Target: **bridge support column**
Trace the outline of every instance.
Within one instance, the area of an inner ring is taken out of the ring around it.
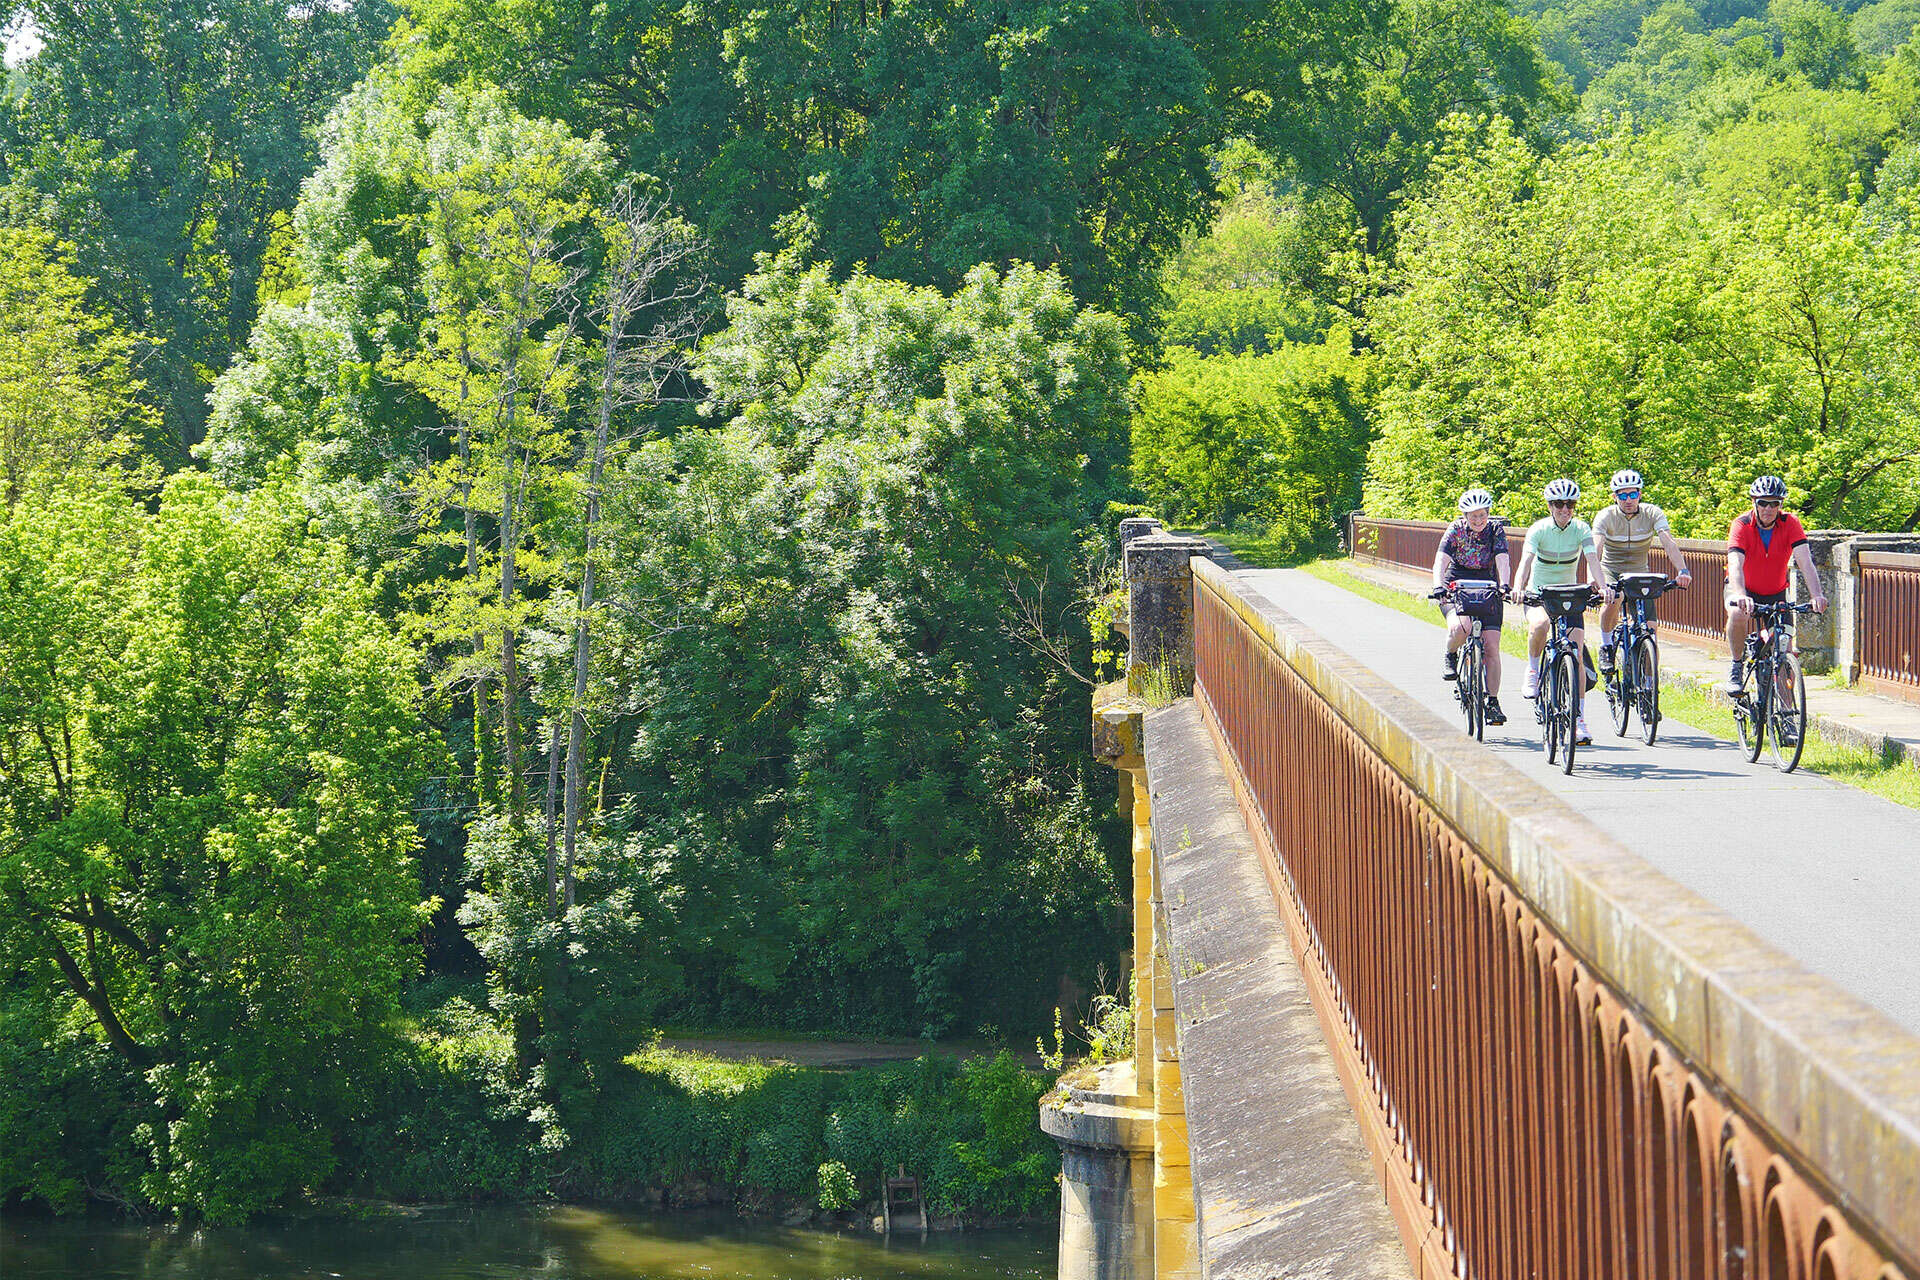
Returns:
[[[1153,905],[1156,926],[1152,962],[1154,1156],[1155,1280],[1197,1280],[1200,1275],[1196,1205],[1176,1031],[1172,977],[1168,962],[1167,933],[1156,876]]]

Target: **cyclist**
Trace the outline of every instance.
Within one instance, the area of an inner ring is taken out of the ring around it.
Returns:
[[[1638,471],[1623,468],[1612,475],[1608,486],[1616,502],[1598,512],[1592,527],[1607,585],[1617,588],[1621,574],[1649,572],[1649,552],[1657,538],[1675,570],[1676,581],[1683,588],[1691,584],[1691,575],[1662,508],[1642,501],[1643,481]],[[1599,666],[1602,672],[1611,676],[1616,658],[1611,644],[1613,628],[1619,619],[1620,603],[1617,597],[1601,606],[1600,627]]]
[[[1732,660],[1726,691],[1737,694],[1741,688],[1744,648],[1756,603],[1780,603],[1787,600],[1790,564],[1797,564],[1810,592],[1815,613],[1824,612],[1827,603],[1801,521],[1783,509],[1787,488],[1780,476],[1764,475],[1755,479],[1749,487],[1752,508],[1734,519],[1729,530],[1725,600],[1728,618],[1725,632]]]
[[[1528,532],[1513,587],[1514,598],[1544,586],[1570,585],[1577,581],[1580,559],[1586,557],[1590,582],[1600,585],[1603,600],[1611,601],[1615,592],[1606,584],[1591,528],[1574,514],[1581,491],[1577,483],[1566,477],[1551,482],[1542,490],[1551,514],[1535,523]],[[1539,696],[1539,658],[1551,633],[1551,618],[1542,607],[1529,608],[1529,663],[1522,694],[1529,699]],[[1575,695],[1582,707],[1576,727],[1576,742],[1587,746],[1591,741],[1584,717],[1585,681]],[[1584,613],[1569,619],[1571,638],[1576,645],[1584,644]]]
[[[1443,679],[1456,680],[1459,649],[1468,642],[1471,620],[1477,618],[1482,624],[1482,649],[1485,659],[1485,719],[1490,726],[1507,723],[1497,698],[1501,675],[1499,642],[1504,610],[1502,598],[1509,589],[1511,570],[1505,522],[1492,517],[1493,495],[1483,488],[1471,488],[1458,497],[1459,518],[1443,533],[1433,566],[1433,582],[1436,590],[1458,581],[1498,583],[1499,594],[1486,603],[1460,603],[1444,597],[1440,605],[1449,627],[1443,662]]]

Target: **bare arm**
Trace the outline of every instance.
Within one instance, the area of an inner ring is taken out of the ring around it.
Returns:
[[[1443,549],[1436,552],[1433,568],[1433,586],[1436,591],[1442,588],[1451,577],[1453,565],[1452,559]]]
[[[1803,542],[1794,548],[1793,559],[1800,572],[1802,580],[1807,586],[1811,594],[1813,606],[1816,612],[1824,612],[1828,605],[1809,545]]]
[[[1675,568],[1675,578],[1682,587],[1690,585],[1692,575],[1676,539],[1672,534],[1670,528],[1663,528],[1658,532],[1662,547],[1670,562]]]
[[[1512,595],[1517,599],[1526,592],[1534,559],[1532,550],[1523,549],[1523,553],[1517,570],[1513,579]]]
[[[1750,614],[1752,610],[1752,601],[1744,582],[1744,552],[1736,549],[1729,549],[1727,556],[1727,582],[1729,593],[1735,600],[1742,613]]]
[[[1507,589],[1512,581],[1512,567],[1510,553],[1504,549],[1496,554],[1496,572],[1503,590]]]

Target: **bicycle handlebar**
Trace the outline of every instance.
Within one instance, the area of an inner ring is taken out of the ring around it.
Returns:
[[[1536,592],[1527,592],[1520,597],[1519,603],[1527,606],[1544,607],[1542,597]],[[1602,603],[1604,599],[1600,592],[1590,590],[1586,607],[1593,607]]]

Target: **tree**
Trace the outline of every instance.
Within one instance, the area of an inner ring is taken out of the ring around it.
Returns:
[[[1343,198],[1367,233],[1367,252],[1378,253],[1400,198],[1422,175],[1441,137],[1441,123],[1458,114],[1499,116],[1523,132],[1539,121],[1542,112],[1563,104],[1563,96],[1530,23],[1495,0],[1386,0],[1370,8],[1367,21],[1339,30],[1324,64],[1312,68],[1300,85],[1276,93],[1254,136],[1270,151],[1291,160],[1304,180]]]
[[[134,372],[143,345],[138,338],[124,333],[85,301],[85,283],[71,271],[69,253],[43,231],[0,226],[0,509],[43,498],[52,488],[94,480],[99,472],[129,463],[134,440],[154,419],[141,400],[143,385]]]
[[[322,1178],[331,1164],[329,1120],[353,1106],[355,1065],[376,1041],[413,958],[407,939],[425,917],[412,860],[418,838],[411,803],[428,765],[410,653],[378,619],[371,590],[337,548],[307,536],[305,514],[278,492],[233,501],[201,477],[173,481],[154,516],[111,494],[58,494],[0,517],[0,912],[0,961],[50,1010],[77,1017],[144,1081],[136,1140],[145,1162],[137,1192],[155,1204],[216,1220],[233,1220]]]
[[[44,46],[23,68],[25,91],[12,104],[0,153],[0,182],[12,182],[14,208],[77,246],[77,266],[121,329],[153,336],[161,346],[147,379],[163,413],[164,436],[148,442],[161,460],[177,466],[202,435],[209,381],[248,338],[267,244],[313,160],[309,131],[345,88],[363,73],[391,17],[384,0],[289,5],[268,0],[235,0],[200,6],[145,0],[103,5],[77,0],[45,0],[32,5],[33,22]]]
[[[521,110],[565,119],[581,134],[604,130],[621,168],[654,174],[686,202],[686,214],[714,246],[721,280],[732,285],[752,270],[755,253],[774,249],[790,214],[802,213],[812,249],[843,272],[860,263],[879,276],[952,289],[976,263],[1024,260],[1058,268],[1083,299],[1144,317],[1156,303],[1153,270],[1208,211],[1205,153],[1222,136],[1203,68],[1174,20],[1126,0],[1034,0],[988,7],[955,0],[859,5],[813,0],[770,11],[731,1],[606,6],[417,0],[408,10],[420,40],[410,66],[448,83],[470,75],[504,87]]]
[[[1112,882],[1083,785],[1079,740],[1086,686],[1012,635],[1027,600],[1084,660],[1087,642],[1071,593],[1083,525],[1118,485],[1127,378],[1118,322],[1078,306],[1056,273],[977,268],[951,297],[861,275],[837,285],[827,271],[770,264],[729,306],[729,327],[708,345],[698,366],[726,425],[646,443],[609,496],[608,652],[635,725],[627,768],[634,826],[663,864],[695,1006],[939,1035],[972,1018],[1019,1026],[1053,996],[1052,975],[1104,949]]]
[[[1272,354],[1206,357],[1176,348],[1164,369],[1141,374],[1136,381],[1137,409],[1133,425],[1132,474],[1153,508],[1168,518],[1222,528],[1243,523],[1272,531],[1290,553],[1329,548],[1340,516],[1358,506],[1368,438],[1369,362],[1352,353],[1350,334],[1335,328],[1321,344],[1284,343]]]

